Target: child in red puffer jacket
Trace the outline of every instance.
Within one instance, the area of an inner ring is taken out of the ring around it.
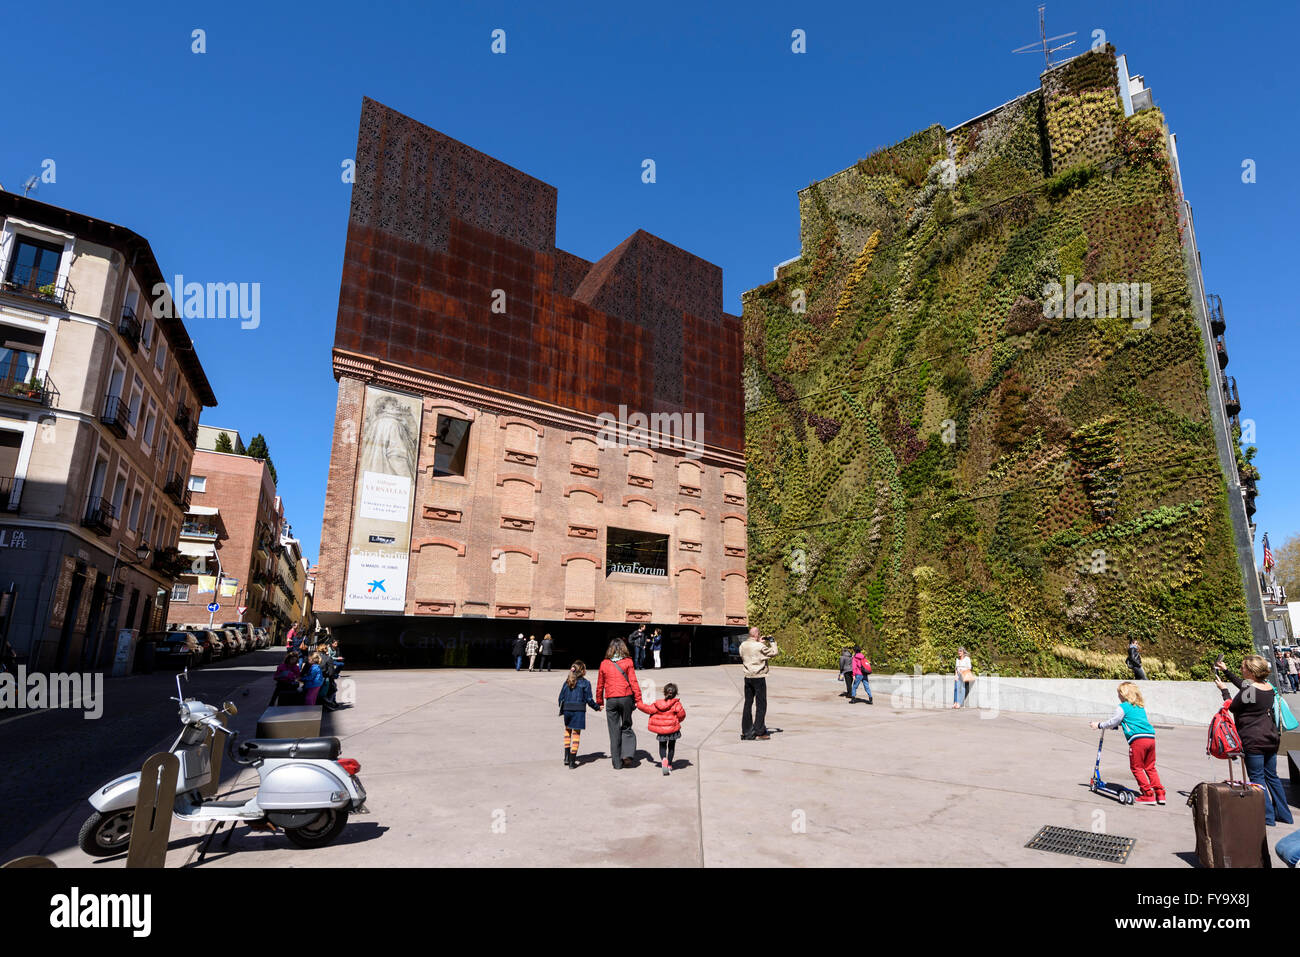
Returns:
[[[686,716],[683,705],[677,697],[678,689],[674,683],[669,683],[664,688],[665,697],[651,704],[642,703],[638,704],[638,710],[650,715],[648,724],[650,732],[657,734],[663,774],[668,777],[673,759],[676,741],[680,738],[680,727]]]

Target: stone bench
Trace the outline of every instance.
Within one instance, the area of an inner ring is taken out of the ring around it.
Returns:
[[[322,705],[269,706],[262,714],[257,722],[256,737],[261,738],[307,738],[320,736],[323,710]]]

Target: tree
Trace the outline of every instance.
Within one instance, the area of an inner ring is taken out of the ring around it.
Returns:
[[[265,461],[274,482],[278,483],[277,474],[269,453],[269,448],[263,435],[259,433],[250,440],[245,454],[253,458]]]
[[[229,434],[223,431],[217,437],[214,446],[214,451],[224,453],[229,453],[233,452],[233,446]]]
[[[1292,535],[1274,550],[1275,567],[1273,571],[1279,582],[1286,589],[1288,600],[1300,600],[1300,533]]]
[[[246,455],[247,453],[241,437],[236,433],[233,450],[234,454],[241,455]]]

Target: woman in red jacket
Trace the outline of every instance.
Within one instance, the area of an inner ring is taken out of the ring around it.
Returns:
[[[628,655],[628,648],[624,640],[615,638],[609,645],[606,656],[599,667],[596,695],[597,710],[605,706],[610,739],[610,756],[616,770],[633,767],[636,749],[635,733],[632,727],[632,711],[643,703],[633,660]]]
[[[681,722],[685,719],[685,710],[679,699],[677,686],[673,683],[668,683],[664,688],[665,698],[648,705],[640,702],[637,709],[649,715],[648,727],[651,733],[657,734],[662,768],[665,776],[669,775],[674,756],[675,744],[680,737]]]

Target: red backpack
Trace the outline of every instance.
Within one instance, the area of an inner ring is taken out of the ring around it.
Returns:
[[[1242,743],[1230,710],[1231,700],[1225,700],[1210,722],[1207,740],[1207,754],[1217,758],[1229,759],[1242,753]]]

